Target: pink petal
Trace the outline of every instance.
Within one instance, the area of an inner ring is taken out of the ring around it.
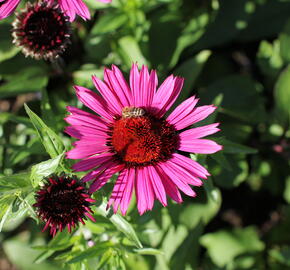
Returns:
[[[136,171],[136,194],[137,204],[138,210],[140,214],[141,215],[148,210],[152,210],[154,203],[154,193],[151,184],[148,177],[149,173],[146,167],[142,168],[138,168]]]
[[[21,0],[9,0],[1,4],[0,5],[0,20],[5,18],[9,16],[16,8],[18,5],[20,1]]]
[[[184,138],[186,139],[181,139],[180,142],[179,150],[188,152],[192,153],[207,154],[211,154],[221,150],[223,148],[215,142],[210,140],[204,139],[192,139]]]
[[[100,2],[107,3],[111,3],[113,1],[111,0],[97,0]]]
[[[113,159],[113,154],[111,153],[104,153],[102,154],[84,159],[78,162],[71,167],[75,170],[73,171],[86,171],[94,168]]]
[[[147,104],[148,98],[149,100],[151,95],[153,95],[148,91],[151,91],[151,86],[149,90],[149,74],[148,69],[147,67],[143,65],[141,70],[140,73],[139,88],[140,94],[142,98],[142,107],[145,107]],[[151,102],[150,103],[151,105]]]
[[[92,79],[94,84],[96,88],[101,94],[103,98],[108,105],[112,112],[116,115],[120,115],[123,107],[118,97],[115,93],[111,90],[115,88],[110,89],[110,87],[105,83],[101,80],[95,76],[92,76]],[[105,69],[104,73],[105,81],[108,81],[108,73],[111,72],[107,69]]]
[[[103,163],[92,171],[85,175],[82,179],[83,182],[87,182],[90,181],[95,178],[102,174],[103,172],[109,168],[113,169],[114,171],[114,173],[121,171],[123,169],[124,165],[121,165],[112,159],[104,163]]]
[[[176,99],[180,93],[181,90],[183,85],[183,79],[178,77],[173,77],[175,76],[171,75],[163,82],[157,91],[153,98],[152,106],[152,110],[156,116],[161,117],[166,113],[173,104]]]
[[[113,205],[114,213],[117,213],[121,200],[124,194],[128,177],[129,173],[127,169],[125,169],[121,171],[115,184],[109,200],[107,207],[108,208],[112,205]]]
[[[62,11],[69,17],[71,22],[74,21],[76,13],[74,8],[71,8],[71,6],[69,0],[57,0],[59,1],[59,5]]]
[[[179,189],[187,195],[190,196],[195,197],[196,195],[196,194],[187,183],[184,178],[185,174],[177,170],[175,165],[173,168],[172,163],[167,162],[161,163],[158,166],[171,180]]]
[[[205,179],[207,179],[207,176],[210,176],[209,172],[202,166],[197,162],[189,158],[179,154],[175,153],[172,156],[172,161],[188,170],[190,172],[197,177]]]
[[[116,94],[120,100],[122,107],[129,106],[133,105],[133,101],[131,91],[121,71],[114,65],[112,65],[112,71],[108,69],[105,70],[105,81]]]
[[[126,213],[131,200],[135,179],[135,168],[129,168],[128,171],[127,181],[124,194],[123,194],[120,205],[120,208],[122,215],[125,215]]]
[[[105,102],[103,98],[99,96],[95,93],[90,90],[80,86],[74,86],[78,99],[86,106],[101,116],[109,120],[113,119],[110,109],[109,105]]]
[[[162,180],[162,182],[166,192],[170,197],[172,199],[178,203],[180,203],[183,201],[180,193],[177,187],[176,186],[166,174],[158,167],[156,167],[156,169],[158,172]]]
[[[156,198],[160,201],[163,206],[167,206],[167,201],[166,194],[162,181],[158,172],[153,166],[149,166],[148,165],[147,170],[149,174],[149,178],[155,194]]]
[[[183,102],[167,117],[167,121],[173,125],[177,126],[176,125],[192,112],[199,99],[196,99],[194,95]]]
[[[135,64],[133,64],[130,73],[130,87],[132,91],[133,101],[133,106],[138,107],[142,106],[143,102],[142,100],[142,96],[140,91],[139,86],[140,77],[137,65]]]
[[[215,133],[221,130],[216,127],[220,124],[219,123],[216,123],[212,124],[194,128],[184,131],[183,132],[179,134],[180,139],[198,139]]]
[[[61,8],[66,14],[66,15],[70,17],[70,21],[73,21],[75,18],[75,14],[77,14],[86,20],[86,19],[90,19],[90,14],[88,9],[86,5],[80,0],[59,0],[59,3]]]
[[[216,107],[212,105],[207,105],[205,106],[201,106],[196,108],[190,112],[186,114],[185,114],[181,112],[182,116],[183,116],[181,120],[181,118],[177,116],[177,118],[173,119],[172,117],[170,120],[166,119],[172,124],[176,126],[174,127],[178,130],[180,130],[187,127],[204,119],[216,110]],[[171,116],[170,114],[169,118]],[[182,104],[179,107],[178,105],[179,108]]]
[[[89,144],[91,145],[83,144],[84,143],[79,144],[79,142],[75,142],[78,143],[75,148],[71,150],[66,153],[66,157],[70,159],[80,159],[88,157],[93,155],[103,153],[103,152],[110,151],[109,150],[108,146],[104,145],[94,144],[95,145]]]
[[[97,129],[97,126],[96,128],[83,126],[79,125],[76,125],[72,126],[68,126],[65,128],[65,132],[71,136],[75,138],[80,139],[87,136],[90,137],[94,136],[98,137],[100,136],[104,137],[108,137],[108,136],[107,132],[102,129]]]
[[[89,192],[92,193],[98,190],[104,186],[108,181],[118,170],[116,167],[112,167],[105,170],[99,175],[97,177],[91,185],[90,184]]]
[[[192,174],[192,170],[188,170],[181,165],[176,162],[174,162],[176,161],[172,159],[168,161],[168,164],[177,171],[179,175],[183,175],[184,179],[184,182],[186,182],[191,185],[198,186],[200,186],[204,183],[196,176],[196,172],[195,174],[194,170]]]
[[[70,124],[73,125],[86,126],[88,127],[100,129],[106,131],[108,126],[108,123],[102,118],[98,116],[84,111],[80,109],[76,108],[72,106],[67,106],[67,110],[72,114],[68,116],[64,119]]]

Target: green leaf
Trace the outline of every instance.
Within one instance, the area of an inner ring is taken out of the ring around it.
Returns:
[[[45,263],[37,264],[34,263],[34,258],[39,255],[40,251],[31,249],[31,243],[28,238],[29,234],[22,237],[17,237],[11,238],[3,243],[3,247],[5,252],[9,259],[18,269],[25,270],[57,270],[61,269],[60,265],[57,265],[46,262]],[[33,243],[34,244],[43,242],[43,240],[34,238]]]
[[[278,114],[280,119],[285,122],[288,123],[290,122],[290,105],[289,107],[290,101],[290,66],[288,66],[280,75],[276,84],[274,93],[276,109],[278,110]]]
[[[131,67],[132,63],[133,62],[137,62],[139,66],[144,65],[142,64],[146,65],[147,62],[143,55],[137,42],[132,36],[125,36],[120,39],[118,43],[119,45],[119,53],[122,58],[123,58],[124,62],[127,66],[127,67]]]
[[[184,85],[182,90],[173,107],[175,107],[178,105],[192,94],[193,89],[195,82],[202,70],[210,55],[211,55],[211,51],[205,50],[200,52],[196,55],[196,56],[186,61],[176,69],[174,70],[173,74],[176,76],[180,76],[184,78]]]
[[[53,126],[54,127],[57,125],[56,118],[53,112],[49,101],[48,94],[46,90],[47,89],[43,89],[41,93],[42,94],[41,103],[41,113],[43,117],[44,122],[46,122],[49,126]]]
[[[43,122],[35,113],[31,111],[27,105],[25,103],[25,109],[30,118],[31,121],[34,126],[41,141],[47,152],[52,158],[56,158],[56,157],[64,152],[64,146],[61,138]]]
[[[106,263],[107,265],[108,263],[114,254],[112,249],[110,248],[102,255],[101,259],[96,267],[96,270],[100,269],[104,269],[102,268],[105,267]]]
[[[245,146],[237,143],[231,142],[231,141],[224,138],[218,138],[214,140],[216,141],[223,146],[223,152],[229,154],[239,154],[237,153],[246,154],[255,154],[258,152],[257,149],[255,149],[251,147]]]
[[[15,46],[12,45],[11,25],[12,24],[6,23],[2,23],[4,24],[0,24],[0,62],[11,58],[17,54],[18,53],[20,49]]]
[[[284,192],[284,198],[290,205],[290,176],[288,176],[286,180]]]
[[[48,79],[45,72],[38,67],[34,66],[29,66],[15,74],[11,75],[5,75],[4,79],[8,82],[6,82],[0,86],[0,98],[4,98],[26,93],[40,91],[47,85]]]
[[[114,243],[110,242],[111,241],[108,241],[104,242],[98,243],[94,246],[86,249],[87,250],[71,253],[73,256],[73,258],[68,261],[69,264],[80,262],[84,260],[89,258],[98,256],[102,254],[109,248],[114,246]]]
[[[134,252],[138,253],[136,254],[145,255],[165,255],[163,254],[165,253],[160,250],[153,248],[142,248],[140,249],[134,249]]]
[[[14,198],[11,196],[10,196],[6,198],[6,201],[4,205],[2,198],[1,201],[1,206],[0,215],[1,219],[0,224],[0,232],[1,232],[5,222],[7,220],[12,208],[12,202]]]
[[[115,31],[123,25],[128,19],[126,15],[126,14],[118,12],[110,12],[100,18],[91,30],[90,35],[98,35],[110,32]]]
[[[51,174],[55,173],[63,158],[64,154],[65,153],[62,153],[54,158],[40,163],[33,166],[32,166],[31,170],[31,174],[30,177],[33,187],[37,187],[38,186],[40,181],[42,181],[44,177],[48,176]]]
[[[107,206],[106,202],[103,202],[97,207],[97,211],[96,212],[107,218],[115,225],[118,230],[125,234],[128,238],[130,240],[137,246],[135,247],[141,248],[143,247],[135,231],[131,225],[130,223],[129,223],[122,217],[118,214],[114,214],[112,213],[112,209],[106,210],[106,206]]]
[[[0,193],[2,193],[6,191],[14,190],[18,190],[28,186],[30,186],[29,175],[28,173],[18,173],[20,174],[16,174],[7,176],[0,176],[0,186],[1,190]]]
[[[283,30],[280,34],[279,36],[280,46],[280,52],[282,59],[289,63],[290,61],[290,51],[289,53],[290,45],[290,21],[289,19],[285,26]]]
[[[257,84],[253,79],[248,76],[240,75],[231,75],[222,78],[212,84],[206,89],[201,93],[200,97],[203,102],[210,104],[215,97],[221,94],[223,95],[220,112],[222,112],[233,117],[252,123],[260,123],[264,121],[266,116],[265,106],[264,101],[260,93],[261,85]]]
[[[271,249],[269,252],[270,257],[274,259],[276,261],[286,266],[290,267],[290,248],[289,246],[285,246],[280,249]]]
[[[249,253],[253,253],[261,251],[264,249],[264,243],[259,239],[257,231],[254,227],[249,227],[242,229],[235,229],[232,231],[227,231],[223,230],[212,233],[205,234],[200,238],[200,242],[203,246],[207,248],[210,257],[216,265],[220,267],[224,267],[229,264],[232,263],[237,256]]]

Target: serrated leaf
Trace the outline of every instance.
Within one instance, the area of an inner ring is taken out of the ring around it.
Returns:
[[[30,177],[33,187],[37,187],[40,181],[45,177],[50,175],[51,174],[55,173],[58,167],[59,166],[64,155],[64,153],[62,153],[54,158],[40,163],[33,166],[32,166],[31,170],[31,174]]]
[[[53,158],[54,158],[63,153],[65,148],[64,147],[63,143],[60,137],[43,122],[40,117],[37,116],[34,112],[30,110],[28,106],[25,103],[25,109],[30,118],[30,119],[36,130],[42,143],[44,146],[48,154]]]
[[[143,247],[136,233],[131,224],[118,214],[113,214],[111,209],[107,210],[106,209],[106,204],[107,203],[103,202],[97,207],[97,211],[96,212],[107,218],[115,225],[118,230],[125,234],[128,238],[130,240],[139,248],[141,248]]]

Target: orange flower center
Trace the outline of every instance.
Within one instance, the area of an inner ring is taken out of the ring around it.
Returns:
[[[178,136],[173,126],[169,124],[166,120],[156,118],[148,114],[142,108],[129,107],[125,107],[122,112],[122,116],[120,119],[116,120],[113,126],[111,141],[109,143],[112,147],[118,158],[129,166],[142,166],[155,164],[160,161],[164,161],[170,158],[172,153],[176,150],[179,142]]]

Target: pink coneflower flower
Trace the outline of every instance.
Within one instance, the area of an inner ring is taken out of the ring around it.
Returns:
[[[82,178],[84,182],[93,180],[89,191],[94,192],[101,188],[115,173],[119,174],[107,206],[113,205],[115,213],[120,207],[122,215],[126,213],[134,189],[136,194],[138,210],[140,214],[153,208],[154,200],[158,199],[163,206],[167,205],[166,194],[179,204],[183,201],[179,190],[189,196],[197,196],[190,186],[202,186],[202,179],[206,179],[209,174],[207,170],[195,161],[182,154],[184,152],[210,154],[219,151],[222,147],[213,141],[201,138],[219,131],[218,123],[184,130],[186,128],[204,119],[216,109],[213,105],[196,107],[198,100],[193,96],[182,103],[166,118],[164,116],[179,95],[183,85],[183,79],[178,77],[170,76],[157,88],[157,76],[154,70],[149,74],[147,67],[143,66],[140,72],[134,63],[130,75],[130,84],[128,85],[121,72],[116,66],[112,66],[112,70],[105,69],[104,76],[104,82],[94,76],[92,77],[94,84],[100,95],[80,86],[75,86],[76,92],[79,99],[83,104],[95,112],[99,116],[68,106],[69,115],[65,120],[71,125],[66,128],[66,133],[79,140],[74,143],[75,148],[67,152],[67,158],[74,159],[84,159],[73,166],[75,171],[83,171],[92,170]]]
[[[36,59],[48,59],[52,60],[58,57],[66,48],[70,42],[70,37],[71,31],[69,19],[59,8],[56,4],[52,4],[45,2],[37,2],[33,4],[27,3],[25,8],[20,13],[16,12],[16,18],[13,23],[13,42],[16,46],[21,47],[25,56],[30,56]]]
[[[32,206],[36,207],[36,210],[40,218],[46,223],[43,229],[44,232],[50,226],[50,234],[54,237],[58,230],[61,231],[67,227],[69,232],[71,232],[71,228],[75,227],[80,222],[84,224],[84,221],[87,217],[93,221],[95,221],[91,214],[90,204],[95,201],[90,196],[84,184],[75,177],[71,177],[63,175],[61,176],[52,175],[45,179],[45,184],[36,194],[36,203]]]
[[[84,19],[90,19],[90,15],[89,11],[87,7],[82,0],[43,0],[43,2],[47,2],[52,3],[58,2],[60,7],[63,11],[70,19],[72,22],[75,18],[76,14],[83,18]],[[12,14],[18,5],[20,1],[21,0],[0,0],[0,20],[5,18]],[[109,3],[113,0],[97,0],[104,3]]]

